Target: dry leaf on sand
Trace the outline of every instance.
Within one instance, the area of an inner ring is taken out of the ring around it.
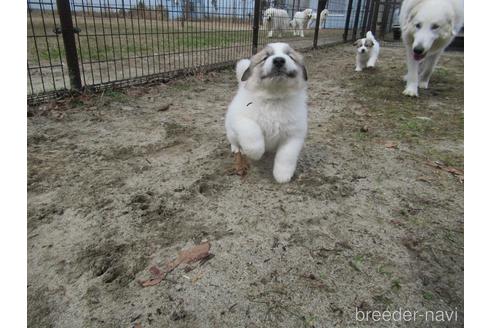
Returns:
[[[189,264],[201,260],[210,256],[211,254],[209,253],[211,245],[209,241],[205,242],[187,249],[180,251],[176,259],[167,263],[164,269],[160,269],[156,266],[152,266],[149,270],[153,277],[150,279],[144,281],[140,281],[141,287],[147,287],[157,285],[164,279],[167,274],[172,271],[182,263]]]

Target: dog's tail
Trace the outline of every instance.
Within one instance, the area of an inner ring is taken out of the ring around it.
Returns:
[[[366,38],[371,40],[372,41],[376,41],[375,37],[374,36],[371,31],[368,31],[366,34]]]
[[[238,82],[241,82],[241,80],[245,71],[249,68],[250,64],[250,60],[248,59],[241,59],[236,65],[236,75]]]

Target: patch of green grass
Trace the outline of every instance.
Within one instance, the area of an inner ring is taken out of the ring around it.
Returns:
[[[447,79],[449,76],[450,78],[451,73],[449,70],[444,67],[436,67],[432,75],[434,79]]]
[[[188,81],[184,80],[178,80],[174,83],[170,84],[170,87],[178,91],[186,91],[191,89],[195,86],[193,84]]]
[[[399,279],[394,279],[391,283],[391,289],[396,292],[400,291],[401,289],[401,283]]]
[[[367,132],[357,131],[355,134],[355,138],[357,141],[361,141],[366,140],[370,137],[369,136]]]
[[[69,105],[69,106],[73,108],[77,107],[81,107],[85,105],[85,103],[81,100],[77,98],[74,98],[70,100]]]
[[[392,273],[389,269],[388,271],[388,267],[384,265],[380,265],[377,269],[376,271],[380,274],[385,276],[387,277],[391,277],[392,275]]]
[[[308,314],[301,317],[303,319],[303,323],[304,327],[314,327],[317,322],[319,321],[317,317],[316,316],[311,314]]]
[[[423,296],[423,298],[427,300],[431,300],[434,299],[434,295],[431,292],[425,291],[422,296]]]
[[[421,120],[414,118],[404,120],[399,126],[399,129],[397,133],[401,139],[407,139],[418,138],[426,136],[431,131],[432,127],[432,121]]]
[[[408,220],[412,225],[420,227],[424,227],[428,225],[428,222],[424,218],[412,216]]]
[[[128,98],[126,94],[121,91],[117,90],[109,89],[104,92],[104,95],[109,98],[113,100],[113,101],[117,101],[122,102],[127,100]]]

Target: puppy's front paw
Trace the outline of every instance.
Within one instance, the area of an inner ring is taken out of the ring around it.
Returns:
[[[419,82],[419,88],[425,89],[429,88],[428,87],[429,82],[427,81],[423,81]]]
[[[403,93],[404,95],[414,97],[418,97],[418,90],[416,88],[408,87],[403,91]]]
[[[276,182],[281,183],[286,183],[290,181],[292,177],[294,172],[293,171],[291,168],[275,166],[274,169],[273,174],[276,181]]]
[[[370,69],[375,68],[375,64],[369,64],[368,63],[367,68],[372,68]]]
[[[362,71],[362,68],[358,67],[356,67],[355,71],[358,72]]]
[[[256,146],[252,146],[244,147],[242,148],[242,152],[249,158],[256,161],[260,159],[264,153],[265,149],[264,150],[264,146],[260,145],[254,145]]]

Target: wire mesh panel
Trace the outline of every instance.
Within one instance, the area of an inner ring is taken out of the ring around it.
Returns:
[[[53,91],[65,90],[69,87],[64,54],[63,43],[59,28],[60,24],[54,1],[29,1],[27,15],[27,48],[28,94],[33,95],[41,95]]]
[[[282,1],[261,1],[261,30],[259,44],[264,45],[270,42],[286,42],[299,49],[312,47],[318,7],[318,0],[286,0]],[[318,40],[318,45],[324,45],[342,41],[343,33],[348,0],[328,0],[325,7],[321,9]]]
[[[251,55],[252,49],[277,41],[288,42],[295,48],[312,48],[318,9],[320,13],[318,45],[340,42],[343,38],[347,20],[346,16],[351,2],[369,4],[372,0],[330,0],[326,2],[315,0],[136,0],[28,0],[28,94],[30,99],[43,97],[50,93],[63,92],[71,89],[90,88],[137,83],[169,77],[203,68],[222,66]],[[258,28],[254,27],[255,3],[259,3]],[[355,12],[349,20],[349,28],[353,28],[356,18]],[[363,16],[365,12],[363,7],[358,16]],[[358,26],[364,26],[360,17]],[[318,4],[323,4],[324,8],[318,8]],[[351,13],[357,8],[353,4]]]

